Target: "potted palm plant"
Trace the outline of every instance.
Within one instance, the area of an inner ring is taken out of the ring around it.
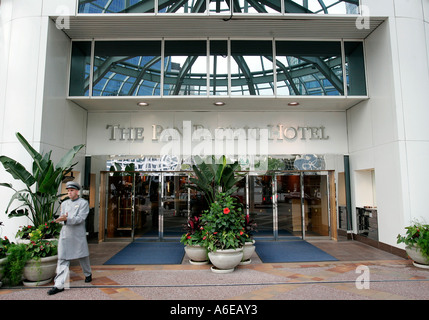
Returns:
[[[429,225],[416,221],[409,226],[405,228],[407,230],[405,235],[398,234],[397,239],[397,243],[404,243],[406,246],[406,252],[411,259],[413,260],[413,264],[417,267],[425,268],[429,268]]]
[[[209,259],[214,266],[210,269],[214,272],[227,273],[234,271],[235,267],[242,261],[243,255],[243,248],[245,240],[244,215],[239,205],[237,205],[235,198],[227,194],[221,192],[216,195],[215,201],[211,205],[209,210],[205,212],[201,219],[204,226],[203,246],[207,247]]]
[[[58,192],[64,177],[67,173],[71,172],[76,163],[72,163],[75,156],[85,145],[78,145],[69,150],[58,163],[56,166],[50,158],[51,151],[45,154],[41,154],[36,151],[20,133],[16,133],[17,138],[21,144],[33,159],[32,172],[30,172],[20,163],[4,155],[0,156],[0,161],[7,172],[11,174],[13,178],[20,181],[25,185],[25,189],[17,190],[9,183],[0,183],[0,186],[8,188],[14,191],[6,210],[8,218],[25,216],[29,218],[33,225],[37,227],[53,220],[58,208],[57,202],[62,195]],[[14,204],[17,199],[19,206],[11,210],[10,207]]]
[[[48,242],[45,238],[50,237],[54,237],[58,235],[60,226],[52,222],[59,208],[58,203],[61,196],[60,189],[61,184],[65,176],[70,172],[76,164],[73,160],[76,154],[82,149],[84,145],[78,145],[72,148],[61,158],[59,162],[55,165],[51,159],[51,150],[47,153],[42,154],[36,151],[20,133],[16,133],[17,138],[21,144],[33,159],[32,168],[31,172],[26,169],[21,163],[4,155],[0,156],[0,161],[5,169],[13,178],[22,182],[25,187],[19,190],[15,189],[10,183],[0,183],[1,186],[11,189],[14,192],[6,208],[6,213],[9,218],[18,217],[26,217],[31,221],[32,225],[27,226],[25,230],[18,231],[17,236],[28,236],[29,240],[13,248],[14,254],[10,256],[15,256],[22,260],[24,256],[23,250],[25,250],[27,259],[21,262],[25,263],[29,260],[37,260],[35,264],[40,265],[40,259],[45,258],[49,256],[55,262],[51,262],[50,275],[45,276],[51,279],[56,270],[51,266],[56,264],[57,241],[52,241]],[[45,280],[38,277],[36,281]],[[11,209],[17,202],[17,206]]]
[[[217,159],[212,155],[207,162],[198,157],[195,158],[196,165],[193,166],[194,177],[190,177],[190,183],[188,187],[197,191],[202,192],[209,207],[215,200],[217,193],[222,192],[228,195],[232,195],[237,189],[236,184],[244,177],[237,173],[241,168],[238,162],[231,163],[227,163],[227,158],[223,156]]]

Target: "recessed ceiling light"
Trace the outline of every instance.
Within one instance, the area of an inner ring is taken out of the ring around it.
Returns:
[[[225,103],[220,101],[216,102],[213,104],[216,106],[221,106],[225,105]]]
[[[297,106],[301,104],[298,102],[289,102],[288,105],[291,106]]]
[[[140,106],[147,106],[150,104],[146,102],[138,102],[137,105]]]

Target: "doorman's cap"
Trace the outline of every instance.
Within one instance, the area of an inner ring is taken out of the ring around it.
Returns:
[[[67,182],[66,187],[66,189],[72,188],[78,190],[82,189],[81,188],[80,184],[76,182],[72,181],[68,181],[70,182]]]

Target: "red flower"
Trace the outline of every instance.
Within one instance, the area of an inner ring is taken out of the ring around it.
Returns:
[[[243,231],[240,231],[240,235],[243,235]]]
[[[203,239],[204,241],[206,238],[206,236],[204,236]]]
[[[191,236],[187,236],[187,239],[191,239]]]
[[[224,208],[223,211],[224,214],[229,214],[230,213],[230,209],[228,208]]]

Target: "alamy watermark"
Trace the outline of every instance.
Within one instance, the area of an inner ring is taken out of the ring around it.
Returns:
[[[370,270],[368,266],[362,265],[360,265],[356,268],[355,273],[360,275],[356,278],[355,284],[356,288],[360,290],[365,289],[370,289]]]
[[[176,128],[168,128],[158,132],[154,131],[152,138],[153,141],[160,141],[164,143],[160,150],[160,157],[167,156],[180,156],[185,158],[191,156],[193,157],[198,156],[202,158],[207,158],[215,154],[216,161],[222,155],[231,158],[237,157],[243,159],[247,159],[250,170],[268,171],[268,147],[269,133],[267,128],[216,128],[214,132],[202,127],[192,125],[191,121],[183,121],[183,128],[181,132]]]
[[[56,14],[58,15],[55,21],[57,29],[70,29],[70,17],[71,11],[69,7],[65,5],[61,5],[56,7]]]
[[[360,30],[365,29],[370,29],[370,12],[369,7],[365,5],[360,5],[359,8],[360,16],[356,19],[355,24],[356,28]]]

